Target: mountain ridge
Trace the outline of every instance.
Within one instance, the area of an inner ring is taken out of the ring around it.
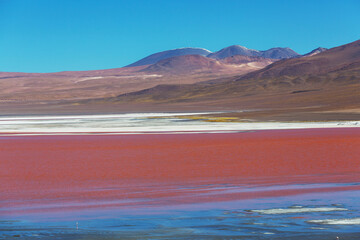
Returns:
[[[286,48],[277,47],[262,51],[251,49],[238,45],[231,45],[233,46],[226,47],[216,52],[209,54],[208,57],[216,59],[221,59],[237,55],[251,56],[276,59],[282,59],[296,57],[301,55],[297,53],[291,49],[286,47]]]
[[[351,43],[329,49],[314,55],[274,61],[258,57],[237,55],[219,60],[209,59],[203,55],[174,57],[163,62],[161,70],[152,72],[142,71],[152,65],[83,72],[62,72],[54,74],[32,74],[28,76],[18,73],[1,73],[0,89],[0,102],[3,114],[46,113],[100,113],[155,111],[207,111],[234,112],[225,115],[233,115],[244,121],[261,120],[271,121],[284,120],[306,121],[310,120],[341,120],[360,119],[360,40]],[[213,72],[206,69],[214,63],[227,67]],[[199,68],[191,69],[195,59]],[[182,69],[178,73],[176,69]]]
[[[301,56],[312,56],[325,51],[328,50],[327,48],[319,47]]]
[[[160,61],[172,57],[188,55],[199,55],[218,60],[237,55],[259,57],[275,59],[281,59],[297,57],[302,56],[291,49],[287,47],[286,48],[278,47],[271,48],[267,50],[261,51],[247,48],[243,46],[237,45],[231,45],[233,46],[226,47],[215,52],[212,52],[204,48],[182,48],[167,50],[151,54],[135,62],[125,66],[126,67],[130,67],[146,65],[155,64]]]
[[[353,64],[360,60],[360,40],[351,43],[332,48],[314,55],[305,57],[295,58],[284,60],[278,61],[268,66],[263,69],[242,76],[239,80],[247,78],[258,78],[288,76],[295,76],[309,74],[321,74],[328,73],[332,71],[335,71],[348,65]]]
[[[287,111],[310,111],[305,109],[313,109],[312,111],[331,111],[349,109],[360,109],[360,40],[330,49],[312,56],[279,60],[262,69],[254,71],[239,77],[230,78],[226,81],[210,82],[203,82],[186,85],[161,85],[138,92],[124,94],[107,100],[113,102],[126,103],[135,102],[139,103],[143,102],[161,104],[168,104],[191,105],[196,104],[216,106],[226,106],[234,109],[259,108],[270,108],[291,109]]]
[[[190,48],[183,48],[173,49],[155,53],[141,59],[133,63],[126,66],[124,67],[130,67],[146,65],[154,64],[161,60],[168,58],[177,56],[190,55],[197,55],[206,56],[211,53],[209,50],[202,48],[192,48],[188,47]]]

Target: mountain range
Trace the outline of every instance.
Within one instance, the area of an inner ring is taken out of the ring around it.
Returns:
[[[0,107],[3,114],[28,113],[74,112],[79,113],[102,112],[135,111],[234,111],[248,109],[253,110],[236,114],[240,118],[271,120],[285,119],[310,120],[319,119],[323,120],[360,118],[360,40],[330,49],[318,48],[302,56],[288,48],[274,48],[264,51],[257,51],[236,45],[225,48],[213,53],[201,48],[190,48],[176,49],[153,54],[126,67],[104,70],[50,73],[12,73],[0,72]]]
[[[133,63],[126,66],[126,67],[130,67],[154,64],[162,60],[169,58],[178,56],[191,55],[198,55],[218,60],[227,58],[232,56],[239,55],[245,56],[260,57],[274,59],[283,59],[297,57],[302,56],[289,48],[284,48],[278,47],[263,51],[254,50],[238,45],[234,45],[222,49],[216,52],[212,52],[206,49],[202,48],[182,48],[169,50],[156,53],[150,55]]]
[[[299,57],[277,61],[259,70],[248,73],[241,76],[230,78],[225,81],[211,82],[204,82],[188,85],[160,85],[153,88],[121,95],[115,98],[101,100],[121,103],[132,102],[161,103],[165,105],[197,106],[217,106],[221,109],[266,109],[265,114],[267,119],[292,119],[313,120],[317,118],[330,120],[337,119],[360,119],[360,41],[354,42],[314,54],[308,54],[303,57]],[[255,113],[236,114],[245,117],[254,117]]]

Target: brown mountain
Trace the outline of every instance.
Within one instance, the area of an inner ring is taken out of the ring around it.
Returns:
[[[337,71],[348,68],[352,68],[354,64],[359,64],[360,60],[360,40],[348,44],[333,48],[315,55],[300,58],[296,58],[285,60],[279,61],[261,70],[254,72],[243,77],[242,79],[249,78],[266,78],[286,76],[302,76],[308,74],[316,75],[319,74],[323,74]]]
[[[330,49],[324,52],[311,56],[278,61],[262,69],[239,77],[231,78],[225,81],[201,83],[186,85],[161,85],[150,89],[123,95],[102,101],[122,103],[144,103],[142,102],[161,104],[165,106],[173,105],[182,106],[205,106],[216,109],[278,109],[294,116],[300,112],[329,112],[350,111],[360,113],[360,40],[355,42]]]
[[[145,72],[161,72],[177,74],[187,74],[190,72],[201,72],[205,71],[210,72],[214,72],[223,70],[227,68],[227,66],[218,61],[199,55],[185,55],[181,56],[178,56],[165,59],[158,62],[148,67],[143,70]]]

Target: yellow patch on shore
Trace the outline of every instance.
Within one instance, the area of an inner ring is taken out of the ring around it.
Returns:
[[[208,122],[238,122],[240,119],[237,117],[215,117],[197,116],[175,116],[171,118],[174,118],[179,119],[194,120],[198,120]],[[167,117],[150,117],[153,118],[169,118]]]

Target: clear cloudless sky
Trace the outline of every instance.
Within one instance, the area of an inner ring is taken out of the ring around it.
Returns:
[[[0,71],[23,72],[49,72],[69,70],[90,70],[122,67],[153,53],[165,50],[184,47],[200,47],[215,51],[231,45],[237,44],[253,49],[264,50],[274,47],[289,47],[302,54],[320,46],[330,48],[360,39],[360,0],[354,0],[200,0],[4,0],[0,0]]]

